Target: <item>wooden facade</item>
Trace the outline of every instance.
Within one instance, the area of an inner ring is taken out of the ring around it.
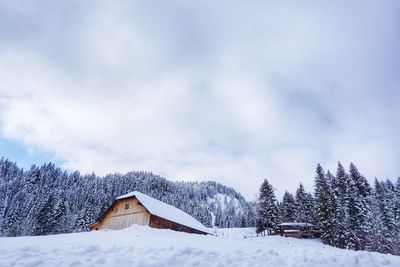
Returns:
[[[282,236],[288,237],[303,238],[317,238],[321,235],[320,234],[319,228],[311,224],[307,223],[281,223],[276,230],[276,233]]]
[[[97,230],[108,229],[117,230],[129,227],[135,224],[138,225],[142,225],[160,229],[168,229],[190,233],[201,234],[210,234],[175,222],[150,213],[136,197],[132,195],[132,197],[121,199],[117,199],[102,215],[97,222],[94,223],[89,226],[91,230]]]
[[[140,203],[135,197],[124,199],[116,200],[111,207],[106,210],[98,221],[90,226],[91,230],[95,230],[108,229],[116,230],[125,228],[135,224],[140,225],[149,225],[150,221],[150,214]]]

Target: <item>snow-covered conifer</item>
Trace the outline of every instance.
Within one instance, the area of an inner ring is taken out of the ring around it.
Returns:
[[[319,163],[316,170],[315,183],[315,202],[317,223],[320,228],[321,232],[321,237],[322,241],[328,244],[333,244],[335,236],[335,222],[336,204],[335,200],[330,184],[333,178],[329,171],[325,174],[323,169]]]
[[[271,234],[273,230],[279,223],[279,217],[276,198],[274,192],[272,185],[265,179],[260,188],[259,199],[258,219],[257,220],[257,232],[259,233],[267,231],[268,234]]]
[[[279,206],[280,206],[279,211],[280,209],[280,218],[282,222],[295,222],[296,205],[294,196],[290,193],[286,191],[285,190],[282,201]]]

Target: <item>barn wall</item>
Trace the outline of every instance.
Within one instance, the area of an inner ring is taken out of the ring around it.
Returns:
[[[153,228],[164,229],[169,229],[183,232],[201,234],[208,234],[192,228],[176,223],[165,219],[152,214],[151,213],[150,219],[149,226]]]
[[[118,200],[107,212],[101,221],[97,224],[92,227],[93,230],[107,229],[111,229],[116,230],[126,228],[134,224],[143,225],[149,225],[150,219],[150,214],[142,205],[138,204],[138,200],[135,198],[130,198],[126,199]],[[129,205],[127,209],[124,206]]]

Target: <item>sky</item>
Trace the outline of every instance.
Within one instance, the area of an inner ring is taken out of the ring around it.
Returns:
[[[65,169],[101,175],[136,170],[151,171],[172,180],[214,180],[235,188],[250,200],[254,199],[263,180],[268,179],[276,189],[278,197],[286,190],[294,192],[301,181],[311,192],[317,163],[334,172],[339,160],[347,168],[352,161],[368,179],[396,179],[400,174],[400,2],[396,0],[362,1],[208,1],[124,1],[120,0],[110,1],[14,1],[0,0],[0,155],[15,161],[22,167],[52,161]]]

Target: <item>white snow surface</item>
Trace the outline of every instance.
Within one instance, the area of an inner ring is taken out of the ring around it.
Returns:
[[[115,199],[122,199],[131,197],[135,196],[148,211],[152,214],[160,217],[180,224],[206,233],[211,233],[207,228],[194,218],[192,216],[177,208],[137,191],[134,191],[127,194],[118,197]]]
[[[224,234],[218,236],[189,234],[170,230],[162,230],[150,228],[146,226],[133,226],[122,230],[106,230],[81,233],[31,237],[0,237],[0,266],[37,267],[107,266],[114,267],[161,267],[172,266],[229,267],[244,266],[259,267],[263,266],[274,267],[296,266],[301,267],[351,267],[355,266],[366,267],[377,267],[381,266],[394,267],[400,267],[400,257],[371,252],[343,250],[323,245],[319,240],[302,240],[277,236],[254,237],[254,229],[218,229],[217,231]]]

